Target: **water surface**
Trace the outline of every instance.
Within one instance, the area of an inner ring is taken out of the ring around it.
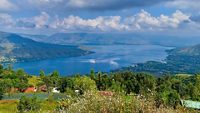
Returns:
[[[159,61],[160,61],[166,58],[167,54],[164,50],[171,49],[170,47],[165,47],[158,45],[85,45],[85,47],[89,48],[96,53],[79,57],[68,58],[64,58],[50,59],[38,61],[30,62],[15,63],[13,65],[15,69],[22,68],[27,72],[30,74],[38,74],[40,70],[44,70],[47,74],[55,70],[57,70],[63,75],[70,75],[79,73],[80,74],[84,74],[89,73],[91,69],[95,69],[93,70],[98,71],[108,72],[111,70],[126,66],[129,66],[135,63],[140,63],[145,62],[150,60]]]

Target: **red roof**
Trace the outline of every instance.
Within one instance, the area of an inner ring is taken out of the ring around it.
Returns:
[[[34,87],[30,87],[26,88],[23,92],[25,93],[32,92],[36,92],[36,88]]]
[[[101,91],[98,93],[102,96],[113,96],[114,95],[113,92],[109,91]]]

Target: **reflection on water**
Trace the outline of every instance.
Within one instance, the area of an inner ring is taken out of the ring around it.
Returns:
[[[23,68],[26,71],[31,74],[38,74],[40,70],[44,70],[47,74],[55,70],[57,70],[63,75],[68,75],[80,73],[81,74],[89,73],[91,69],[95,69],[95,71],[99,71],[108,72],[111,70],[126,66],[132,65],[134,63],[138,63],[147,61],[151,60],[160,61],[164,59],[167,55],[165,52],[166,49],[172,49],[168,47],[164,47],[156,45],[110,45],[98,46],[90,45],[92,46],[87,45],[86,47],[88,48],[92,48],[92,51],[96,52],[96,53],[85,56],[70,58],[64,58],[50,59],[32,62],[26,62],[13,64],[15,69],[19,68]]]

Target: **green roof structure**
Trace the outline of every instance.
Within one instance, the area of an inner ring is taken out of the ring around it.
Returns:
[[[181,100],[181,104],[186,107],[188,108],[199,109],[200,109],[200,102],[188,100]]]

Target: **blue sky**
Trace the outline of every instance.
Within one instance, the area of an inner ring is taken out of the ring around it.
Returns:
[[[155,33],[162,34],[166,33],[174,35],[199,35],[200,25],[200,0],[0,0],[0,30],[5,31],[22,33],[41,34],[52,34],[58,32],[89,32],[108,33],[112,32],[123,33],[133,33],[137,32],[142,33]]]

